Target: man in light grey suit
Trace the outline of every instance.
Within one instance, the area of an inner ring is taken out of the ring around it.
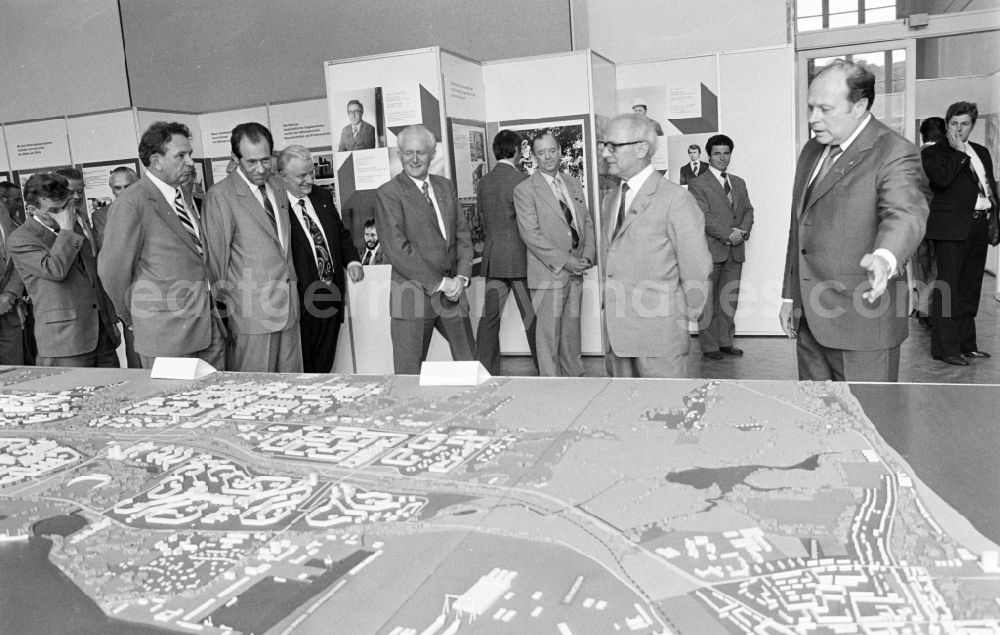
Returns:
[[[125,328],[132,330],[135,350],[142,368],[151,368],[156,357],[198,357],[219,370],[225,370],[225,334],[220,319],[214,314],[201,220],[192,200],[183,194],[181,183],[185,175],[194,171],[189,128],[177,122],[155,122],[143,133],[138,150],[141,162],[147,168],[144,177],[120,193],[107,212],[107,221],[95,229],[103,244],[98,259],[99,274]]]
[[[531,147],[537,169],[530,178],[519,183],[514,189],[514,202],[520,236],[527,247],[527,278],[536,312],[536,352],[540,376],[582,376],[584,372],[581,353],[580,315],[584,272],[592,266],[596,258],[596,245],[593,222],[579,181],[560,174],[561,148],[553,134],[543,133],[532,140]]]
[[[343,128],[338,146],[338,151],[348,151],[372,149],[376,147],[375,127],[363,120],[364,108],[359,100],[351,100],[348,104],[347,110],[350,123]]]
[[[705,219],[694,198],[680,186],[662,177],[653,170],[651,163],[657,145],[655,130],[645,117],[630,114],[615,116],[608,125],[602,151],[610,173],[622,179],[621,186],[606,193],[602,204],[603,302],[607,372],[614,377],[685,377],[690,340],[687,322],[698,317],[706,301],[708,279],[713,266],[704,235]]]
[[[814,135],[800,152],[794,183],[780,320],[786,335],[797,339],[796,351],[800,380],[897,381],[900,346],[908,333],[907,289],[904,266],[925,234],[929,189],[917,147],[873,118],[870,111],[875,95],[875,77],[864,65],[836,60],[819,72],[808,89],[809,124]]]
[[[296,290],[297,280],[290,247],[290,222],[288,202],[283,182],[271,173],[273,140],[269,130],[258,122],[237,125],[231,133],[231,150],[238,169],[207,191],[204,203],[204,227],[209,266],[219,300],[226,303],[230,338],[227,360],[227,370],[249,372],[303,372],[303,363],[299,327],[299,304]]]
[[[454,187],[448,179],[428,174],[436,149],[436,141],[432,133],[423,125],[414,125],[403,130],[398,137],[398,153],[404,171],[377,189],[376,219],[382,247],[392,268],[390,305],[394,368],[395,374],[419,374],[435,328],[448,340],[454,360],[468,361],[475,359],[475,345],[468,313],[468,302],[465,293],[471,274],[473,251],[468,222],[458,205]]]
[[[734,319],[737,307],[742,269],[745,258],[745,244],[754,222],[754,212],[744,179],[727,172],[734,146],[732,139],[725,135],[714,135],[706,142],[706,152],[709,156],[709,169],[688,183],[688,190],[695,198],[704,213],[707,242],[713,261],[711,300],[706,303],[705,310],[699,321],[699,339],[704,357],[715,360],[723,360],[723,355],[742,356],[744,352],[732,344],[735,334]]]

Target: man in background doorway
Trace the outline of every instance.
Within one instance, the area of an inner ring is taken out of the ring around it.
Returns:
[[[350,123],[343,128],[338,147],[338,152],[371,149],[376,147],[375,127],[363,120],[364,108],[359,100],[350,100],[347,107],[347,112]]]

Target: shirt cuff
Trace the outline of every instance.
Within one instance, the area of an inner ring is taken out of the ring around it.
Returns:
[[[470,283],[470,281],[468,277],[461,275],[457,275],[454,277],[459,278],[460,278],[464,281],[463,283],[463,287],[468,287]]]
[[[889,272],[888,277],[892,277],[896,275],[897,271],[897,260],[894,254],[886,248],[878,248],[873,251],[873,255],[883,257],[889,265]]]
[[[442,291],[446,280],[448,278],[442,278],[442,279],[438,286],[435,290],[434,292],[437,293]]]
[[[363,266],[361,262],[357,260],[352,260],[354,261],[350,261],[347,265],[347,267],[350,267],[352,265],[354,265]]]

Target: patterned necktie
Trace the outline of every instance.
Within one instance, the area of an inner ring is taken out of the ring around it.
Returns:
[[[733,198],[731,185],[728,176],[727,172],[720,172],[724,182],[724,191],[729,201],[730,205],[734,204],[733,203]]]
[[[314,252],[318,274],[321,281],[325,283],[329,283],[333,282],[333,270],[331,257],[327,243],[319,226],[307,212],[306,204],[304,199],[299,199],[298,202],[302,217],[305,221],[308,228],[314,244]]]
[[[263,206],[268,216],[274,225],[277,231],[277,226],[274,209],[268,196],[265,185],[260,185],[258,188],[262,198]]]
[[[830,145],[827,156],[823,162],[819,172],[809,185],[806,190],[803,200],[803,209],[808,206],[815,188],[826,176],[829,172],[836,158],[843,151],[839,145]]]
[[[557,199],[564,215],[566,221],[570,228],[571,234],[571,243],[573,250],[579,247],[579,235],[573,215],[572,211],[567,203],[567,195],[558,176],[552,180],[557,194]]]
[[[433,208],[433,204],[431,198],[429,194],[429,183],[426,181],[423,182],[421,190],[424,197],[427,203]]]
[[[425,180],[422,185],[421,190],[427,203],[431,208],[435,215],[439,230],[443,238],[447,239],[443,220],[437,208],[433,204],[429,191],[429,181]]]
[[[622,180],[619,206],[616,219],[615,229],[612,235],[612,239],[616,236],[622,225],[624,220],[626,205],[625,206],[626,196],[629,189],[628,183]]]
[[[176,188],[173,208],[180,222],[192,237],[199,255],[203,255],[203,247],[196,227],[186,207],[180,188]]]

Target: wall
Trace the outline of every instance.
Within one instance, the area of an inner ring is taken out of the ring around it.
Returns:
[[[657,59],[666,59],[701,54],[786,44],[790,42],[787,19],[789,9],[787,0],[701,0],[688,2],[655,0],[572,0],[579,6],[574,10],[581,15],[578,23],[587,26],[587,46],[618,64]]]
[[[134,106],[185,111],[219,110],[248,104],[309,98],[324,92],[323,62],[437,45],[480,61],[570,50],[568,1],[564,0],[428,0],[418,3],[393,0],[358,2],[311,0],[276,2],[269,0],[169,0],[129,0],[121,5]]]
[[[0,57],[3,61],[2,74],[3,97],[0,101],[0,121],[17,121],[116,109],[130,106],[117,0],[11,0],[3,3],[3,25],[0,29]]]

